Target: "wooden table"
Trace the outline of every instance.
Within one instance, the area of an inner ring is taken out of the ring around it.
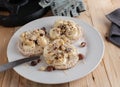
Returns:
[[[120,87],[120,67],[119,69],[120,63],[120,48],[119,48],[107,41],[106,42],[105,36],[108,32],[110,28],[111,23],[109,21],[105,16],[107,14],[116,9],[120,7],[120,1],[118,0],[84,0],[87,8],[87,11],[83,13],[78,17],[94,27],[100,32],[103,38],[105,45],[105,52],[103,58],[103,59],[96,69],[91,73],[83,78],[76,81],[71,82],[63,84],[57,85],[58,84],[54,85],[41,84],[30,81],[24,78],[19,75],[13,70],[8,70],[4,72],[0,73],[0,87]],[[8,63],[6,54],[7,48],[8,43],[12,35],[15,33],[16,29],[18,29],[17,27],[13,27],[11,28],[0,26],[0,64]],[[53,14],[50,12],[45,16],[49,16]]]

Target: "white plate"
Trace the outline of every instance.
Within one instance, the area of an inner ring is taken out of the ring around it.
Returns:
[[[43,27],[46,27],[47,29],[51,27],[55,20],[60,19],[66,19],[75,21],[78,24],[82,27],[83,27],[85,39],[87,43],[87,47],[81,50],[81,52],[86,53],[86,49],[87,49],[87,53],[85,59],[85,63],[80,63],[78,64],[74,67],[68,70],[63,71],[61,70],[57,70],[52,72],[38,71],[40,64],[34,67],[23,64],[14,68],[15,71],[22,76],[30,80],[40,83],[52,84],[56,84],[68,82],[75,80],[76,80],[85,76],[91,72],[97,67],[101,60],[103,56],[104,50],[104,46],[103,41],[100,34],[92,27],[87,24],[79,19],[67,17],[53,16],[55,17],[47,17],[39,19],[38,19],[27,24],[20,28],[12,37],[8,45],[7,52],[8,59],[9,61],[13,61],[24,57],[18,51],[16,47],[16,44],[20,34],[25,31],[31,30]]]

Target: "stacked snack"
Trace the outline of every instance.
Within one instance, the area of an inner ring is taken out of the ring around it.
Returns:
[[[54,40],[55,39],[61,38],[62,39],[66,41],[64,42],[72,42],[73,40],[77,40],[82,37],[82,31],[81,27],[74,22],[75,21],[67,20],[60,20],[56,21],[53,27],[50,31],[50,38]]]
[[[51,66],[55,67],[55,69],[67,69],[72,67],[77,63],[79,59],[77,55],[78,55],[77,52],[78,51],[74,48],[76,47],[74,47],[68,43],[66,43],[61,39],[57,39],[55,40],[44,48],[44,50],[43,55],[47,64]]]
[[[49,39],[47,38],[44,30],[40,29],[35,29],[37,30],[34,30],[30,32],[28,31],[24,32],[21,34],[19,39],[20,39],[18,43],[18,48],[21,53],[26,56],[35,55],[39,55],[44,52],[43,51],[43,50],[45,46],[49,43]]]

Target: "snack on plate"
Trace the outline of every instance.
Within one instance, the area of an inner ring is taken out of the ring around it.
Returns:
[[[49,38],[47,38],[44,30],[40,29],[35,29],[37,30],[23,32],[20,36],[19,39],[18,45],[18,49],[23,55],[28,56],[39,55],[43,53],[43,50],[45,46],[49,43]]]
[[[58,70],[67,69],[74,67],[78,62],[78,61],[83,59],[84,57],[85,56],[79,53],[78,55],[77,49],[72,45],[70,44],[72,43],[76,40],[80,39],[83,35],[82,28],[77,24],[73,21],[69,20],[57,20],[52,26],[52,30],[51,28],[49,32],[46,32],[45,27],[31,31],[27,31],[22,33],[19,38],[18,46],[18,50],[24,55],[26,56],[43,55],[43,60],[45,60],[45,61],[48,66],[48,67],[45,68],[45,66],[40,68],[40,70],[45,71],[50,71],[58,69]],[[81,48],[86,46],[86,43],[84,42],[83,41],[80,45]],[[32,61],[31,64],[33,66],[37,65],[36,62]],[[44,61],[43,62],[44,64]]]
[[[48,65],[55,67],[55,69],[67,69],[73,67],[75,65],[77,65],[75,64],[79,61],[78,54],[76,48],[68,43],[65,43],[64,40],[60,39],[57,39],[55,40],[46,46],[44,49],[43,55],[45,60]]]
[[[50,33],[50,38],[53,39],[57,39],[63,37],[64,37],[71,41],[76,40],[77,40],[82,37],[82,28],[73,21],[69,20],[57,20],[53,26],[54,27],[50,30],[49,35]]]

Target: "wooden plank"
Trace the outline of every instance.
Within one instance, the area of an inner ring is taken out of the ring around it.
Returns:
[[[15,71],[11,70],[7,70],[5,73],[5,74],[2,85],[1,87],[18,87],[19,77],[19,76]]]
[[[69,87],[68,84],[69,83],[61,84],[57,85],[57,84],[52,85],[48,84],[42,84],[34,82],[33,82],[22,77],[20,77],[19,87]]]
[[[9,86],[10,87],[18,87],[19,83],[19,75],[13,70],[12,69],[12,73],[11,76],[12,74],[11,82]]]
[[[119,6],[120,2],[119,0],[111,0],[111,1],[113,5],[114,9],[116,9],[120,8],[120,4]]]
[[[107,75],[109,80],[112,87],[119,87],[120,85],[118,82],[118,81],[120,82],[119,78],[120,74],[119,69],[118,71],[119,65],[119,56],[120,55],[116,54],[116,48],[119,52],[120,50],[120,49],[119,49],[115,46],[112,44],[108,42],[104,39],[104,40],[106,48],[105,54],[104,56],[104,60],[103,58],[105,66]],[[111,1],[113,2],[111,3],[110,0],[102,0],[98,1],[94,0],[89,1],[92,2],[90,1],[95,2],[96,2],[96,3],[93,8],[91,6],[90,8],[91,12],[91,16],[93,21],[94,26],[100,30],[98,31],[102,34],[103,38],[104,38],[105,33],[109,31],[110,27],[111,26],[107,26],[104,24],[108,23],[108,21],[105,16],[106,15],[105,10],[106,10],[105,8],[104,12],[100,9],[104,9],[104,5],[106,7],[108,6],[112,10],[115,8],[111,8],[115,6],[112,6],[112,3],[115,2],[116,4],[120,2]],[[99,5],[98,7],[98,4],[100,4],[100,1],[105,3],[107,4],[103,4]],[[110,49],[112,50],[109,50]]]
[[[7,49],[7,45],[10,38],[12,34],[13,33],[9,33],[12,31],[12,28],[7,28],[0,26],[0,64],[3,64],[7,62],[7,54],[6,53]],[[8,71],[7,75],[6,74],[5,72],[1,72],[0,75],[0,87],[7,87],[5,86],[7,82],[5,82],[9,80],[6,78],[9,78],[10,80],[11,76],[10,78],[8,74],[10,72]],[[9,77],[5,77],[7,76],[8,76]]]
[[[0,87],[2,87],[2,85],[4,77],[4,72],[1,72],[0,75]]]
[[[12,76],[12,71],[11,70],[7,70],[6,72],[3,80],[2,87],[10,87],[11,80]]]

